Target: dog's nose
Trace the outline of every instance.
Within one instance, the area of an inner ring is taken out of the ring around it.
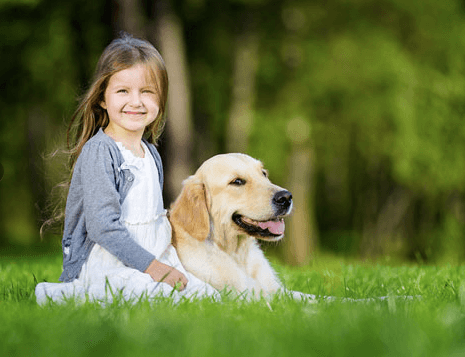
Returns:
[[[284,211],[288,209],[290,206],[292,202],[292,195],[289,191],[285,190],[283,190],[278,192],[274,195],[273,200],[274,205]]]

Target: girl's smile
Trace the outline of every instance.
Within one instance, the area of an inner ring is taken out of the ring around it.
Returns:
[[[132,115],[142,115],[147,113],[144,112],[133,112],[127,111],[124,113]]]
[[[102,107],[108,111],[109,123],[105,130],[107,134],[111,133],[113,138],[124,141],[128,136],[132,138],[141,138],[144,132],[145,127],[150,124],[157,118],[159,111],[158,97],[154,86],[150,79],[150,73],[144,64],[137,64],[127,69],[122,70],[111,76],[104,94],[104,101],[100,103]]]

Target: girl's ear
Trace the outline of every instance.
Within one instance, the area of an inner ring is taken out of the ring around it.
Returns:
[[[183,230],[191,236],[200,241],[204,241],[209,236],[210,226],[209,213],[207,207],[205,185],[194,177],[192,176],[184,181],[181,193],[171,206],[169,214],[169,219],[176,236],[176,241],[182,239],[183,232],[180,231]]]
[[[100,104],[101,107],[106,110],[107,108],[105,101],[101,101]]]

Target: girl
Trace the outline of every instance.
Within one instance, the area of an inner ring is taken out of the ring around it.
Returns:
[[[70,146],[70,132],[75,122],[76,131],[70,153],[72,175],[66,204],[63,240],[63,272],[59,279],[65,283],[39,283],[34,291],[39,305],[51,300],[58,302],[71,298],[82,300],[111,301],[115,295],[125,300],[137,300],[144,297],[171,296],[176,300],[184,296],[189,297],[194,295],[219,297],[217,291],[184,270],[171,243],[171,229],[162,200],[163,172],[161,158],[154,145],[163,128],[168,86],[168,78],[163,59],[149,42],[124,34],[106,48],[98,62],[94,80],[73,117],[68,130],[68,146]]]

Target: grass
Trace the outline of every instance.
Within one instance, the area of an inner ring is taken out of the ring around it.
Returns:
[[[173,305],[168,299],[152,304],[145,301],[134,305],[121,303],[104,307],[90,303],[78,306],[72,303],[42,307],[37,306],[33,292],[36,281],[57,281],[61,268],[61,256],[54,254],[42,255],[0,256],[0,356],[156,356],[423,356],[465,356],[465,266],[398,265],[389,262],[373,264],[320,256],[305,268],[291,268],[274,263],[287,287],[313,294],[359,299],[387,296],[386,300],[362,301],[339,300],[328,303],[322,299],[316,304],[301,303],[285,298],[277,298],[270,301],[245,302],[226,296],[221,303],[201,300]],[[421,296],[411,300],[398,296]]]

